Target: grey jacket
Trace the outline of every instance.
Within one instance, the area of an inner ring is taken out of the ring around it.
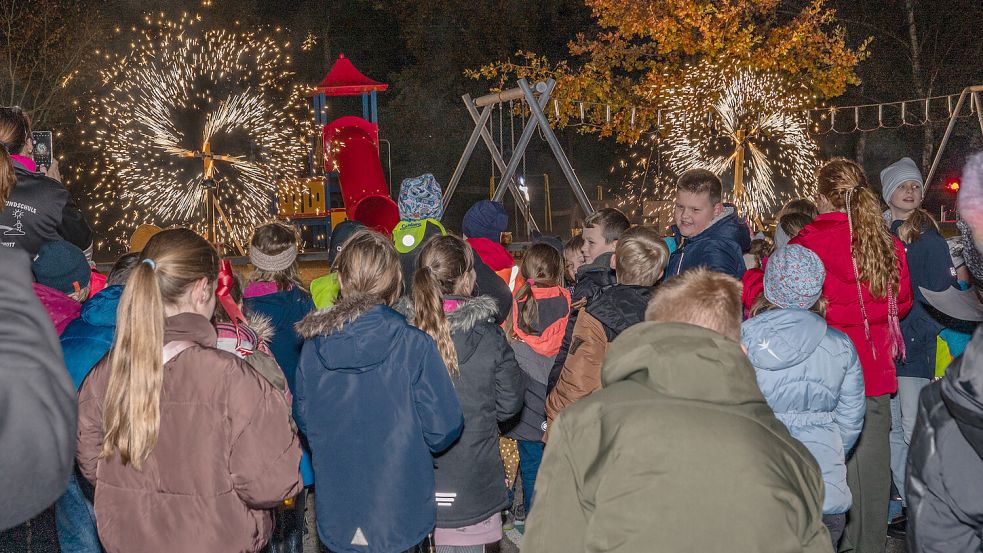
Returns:
[[[14,526],[33,517],[48,507],[64,492],[73,466],[76,440],[77,402],[74,386],[64,364],[58,338],[50,319],[32,291],[29,256],[23,251],[0,247],[0,264],[5,275],[0,280],[0,367],[0,498],[0,530]]]
[[[907,537],[909,550],[924,553],[978,552],[983,550],[983,439],[983,327],[979,327],[962,356],[950,365],[943,379],[926,386],[921,393],[917,418],[910,446],[907,467],[908,528]]]

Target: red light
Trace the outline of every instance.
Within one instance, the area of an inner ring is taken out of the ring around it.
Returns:
[[[954,180],[949,182],[945,185],[945,189],[952,193],[958,192],[960,188],[960,184],[958,180]]]

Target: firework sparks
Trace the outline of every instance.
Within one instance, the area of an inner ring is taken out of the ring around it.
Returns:
[[[209,206],[204,206],[205,190],[211,178],[217,186],[215,198],[225,221],[216,228],[219,241],[243,243],[254,226],[268,219],[278,190],[297,187],[306,149],[303,137],[307,129],[302,86],[292,84],[291,59],[282,37],[254,32],[201,29],[201,18],[186,16],[176,21],[146,18],[144,29],[135,29],[128,54],[108,57],[107,68],[101,72],[103,89],[95,92],[87,143],[96,152],[90,172],[97,182],[90,207],[95,223],[120,242],[138,224],[186,225],[204,233]]]
[[[704,64],[689,70],[683,80],[684,85],[668,92],[667,122],[672,130],[666,142],[668,151],[667,162],[676,175],[696,166],[706,168],[719,175],[729,172],[734,174],[734,184],[731,195],[740,212],[752,218],[770,215],[787,198],[811,194],[814,184],[814,172],[817,165],[817,146],[808,134],[809,120],[805,111],[813,99],[802,89],[797,89],[776,75],[741,69],[732,74]],[[742,174],[735,173],[743,162]],[[779,179],[788,185],[777,187]]]

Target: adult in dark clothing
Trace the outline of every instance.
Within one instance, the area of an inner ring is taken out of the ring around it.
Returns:
[[[550,373],[547,389],[547,393],[551,392],[558,379],[569,350],[579,310],[597,298],[602,291],[617,283],[611,260],[620,237],[630,226],[630,222],[622,212],[613,208],[603,208],[585,219],[582,233],[584,240],[583,253],[588,262],[577,270],[575,287],[571,297],[574,308],[569,317],[563,340]]]
[[[9,528],[30,519],[51,505],[65,490],[73,465],[76,441],[77,403],[74,387],[63,362],[57,336],[48,316],[32,292],[29,256],[24,252],[0,248],[0,264],[4,269],[4,278],[0,280],[0,366],[0,499],[0,530]]]
[[[935,364],[937,337],[944,327],[927,304],[919,288],[939,292],[956,285],[957,281],[948,246],[932,216],[921,207],[925,184],[917,166],[910,158],[903,158],[881,171],[882,196],[889,209],[882,213],[891,230],[905,245],[910,278],[915,300],[909,313],[899,324],[905,343],[906,356],[896,362],[898,390],[891,400],[892,427],[891,434],[891,465],[894,482],[901,495],[901,504],[906,505],[904,491],[906,458],[917,412],[919,394],[935,375]],[[892,511],[896,514],[898,505],[894,502]]]
[[[926,386],[921,393],[916,424],[913,432],[907,461],[908,541],[909,550],[930,553],[975,552],[983,550],[983,481],[980,477],[983,472],[983,329],[977,329],[972,340],[962,356],[951,364],[942,380]]]
[[[738,217],[734,206],[722,204],[722,186],[719,177],[706,169],[692,169],[683,173],[678,180],[673,230],[678,247],[670,257],[664,279],[668,279],[692,268],[703,267],[730,275],[740,279],[745,271],[743,253],[750,249],[751,235],[746,223]]]
[[[61,183],[56,162],[41,173],[31,156],[33,150],[30,121],[27,115],[18,108],[0,108],[0,164],[7,166],[0,170],[7,174],[11,164],[17,181],[10,190],[5,203],[0,201],[0,247],[25,249],[30,255],[35,255],[43,244],[50,241],[67,240],[84,251],[92,245],[93,233],[75,203],[70,193]]]
[[[919,409],[909,451],[907,468],[908,530],[907,535],[909,550],[929,553],[982,551],[983,547],[983,463],[983,328],[978,328],[962,356],[950,365],[944,377],[924,388],[920,396]],[[975,154],[963,171],[963,185],[959,197],[959,211],[976,237],[983,236],[983,154]],[[980,250],[977,242],[968,244],[967,250]],[[978,279],[983,275],[981,270],[975,270],[973,276]]]

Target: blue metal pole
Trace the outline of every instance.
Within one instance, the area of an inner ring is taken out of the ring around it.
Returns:
[[[371,93],[371,122],[377,124],[378,122],[377,94],[377,92],[373,90]]]
[[[369,99],[368,94],[363,92],[361,95],[362,101],[363,119],[369,120],[370,116],[369,111]]]

